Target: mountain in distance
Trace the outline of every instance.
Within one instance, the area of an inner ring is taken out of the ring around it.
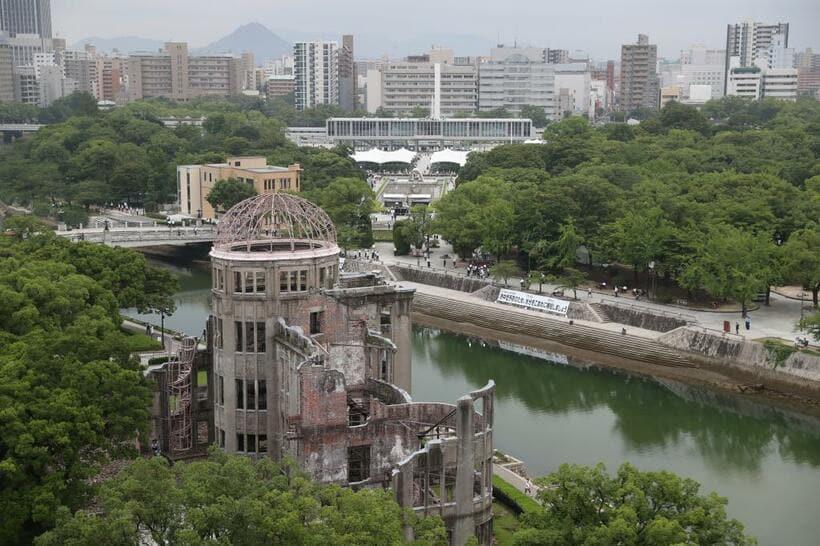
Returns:
[[[72,45],[74,49],[82,50],[86,44],[92,44],[101,52],[111,52],[115,49],[121,53],[128,53],[136,51],[155,51],[163,47],[165,41],[144,38],[137,36],[128,36],[109,38],[103,38],[95,36],[83,39]]]
[[[255,63],[261,65],[266,61],[279,58],[285,54],[291,54],[292,50],[291,44],[280,37],[262,24],[254,22],[240,26],[230,34],[204,47],[192,50],[196,54],[213,54],[230,53],[238,56],[247,50],[253,52]]]

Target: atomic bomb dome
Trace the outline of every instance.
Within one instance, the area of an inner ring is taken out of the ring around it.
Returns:
[[[272,193],[255,196],[237,204],[220,218],[213,250],[224,252],[281,252],[320,249],[330,249],[337,250],[335,228],[331,219],[320,207],[301,197],[286,193]]]

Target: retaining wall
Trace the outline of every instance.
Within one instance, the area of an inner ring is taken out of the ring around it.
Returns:
[[[397,279],[412,282],[431,285],[458,291],[471,293],[479,290],[487,286],[494,285],[491,281],[473,277],[469,277],[455,273],[451,274],[445,274],[435,270],[419,268],[415,268],[401,265],[394,265],[389,267]]]
[[[598,304],[604,311],[611,321],[655,331],[663,332],[667,332],[686,325],[687,321],[683,318],[668,315],[652,313],[650,308],[629,307],[625,307],[602,302]]]
[[[796,382],[805,386],[815,386],[820,380],[820,357],[803,352],[795,351],[782,362],[778,362],[769,350],[761,343],[747,341],[732,335],[723,335],[717,332],[691,326],[677,328],[658,338],[662,344],[681,350],[700,354],[728,365],[774,379]]]

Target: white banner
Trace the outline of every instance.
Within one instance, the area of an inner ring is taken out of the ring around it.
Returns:
[[[497,303],[513,305],[529,309],[566,316],[569,306],[568,301],[511,290],[505,289],[501,289],[497,299]]]

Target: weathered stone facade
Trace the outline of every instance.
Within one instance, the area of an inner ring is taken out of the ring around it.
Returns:
[[[424,515],[440,514],[447,524],[452,544],[461,545],[475,533],[483,545],[492,543],[491,481],[493,384],[458,400],[458,405],[411,402],[411,308],[414,290],[389,285],[376,273],[340,273],[339,253],[331,223],[322,211],[297,196],[280,194],[259,196],[237,206],[251,213],[251,218],[225,216],[211,254],[213,273],[211,331],[208,347],[212,358],[213,439],[224,451],[252,456],[293,457],[315,480],[359,487],[394,487],[400,504]],[[475,411],[473,400],[481,400],[480,413]]]

